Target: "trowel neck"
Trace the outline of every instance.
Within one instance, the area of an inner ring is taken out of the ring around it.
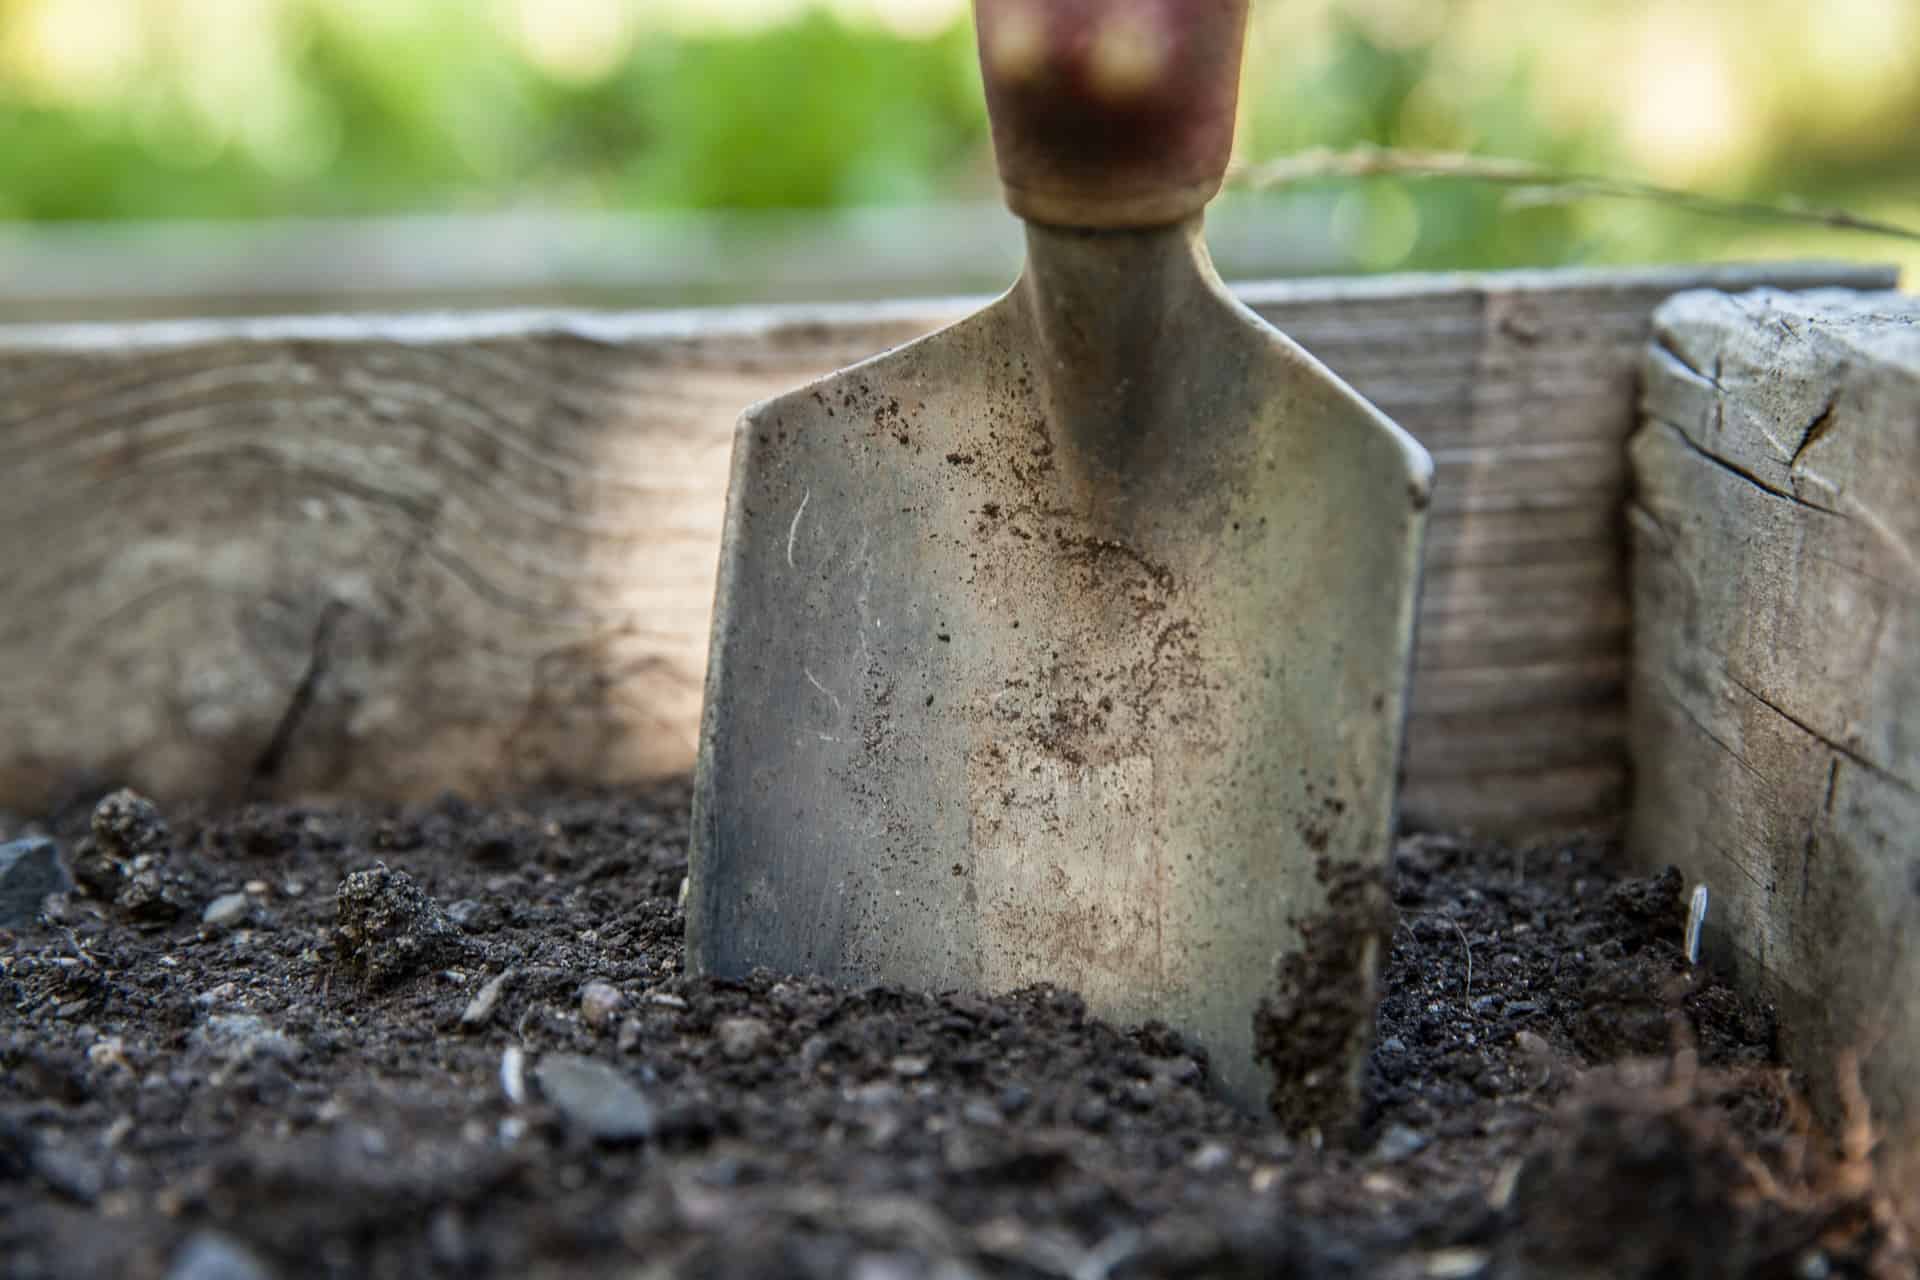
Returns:
[[[1180,343],[1179,317],[1216,288],[1217,280],[1201,234],[1202,220],[1198,214],[1176,224],[1139,230],[1095,231],[1027,224],[1028,260],[1016,292],[1039,345],[1037,374],[1054,398],[1082,408],[1118,409],[1154,371],[1162,371]]]

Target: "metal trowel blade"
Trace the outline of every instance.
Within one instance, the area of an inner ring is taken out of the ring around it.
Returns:
[[[1365,904],[1388,860],[1431,462],[1412,439],[1225,291],[1207,261],[1198,219],[1151,231],[1082,232],[1030,227],[1028,271],[1010,293],[954,327],[750,410],[739,425],[725,528],[697,785],[688,926],[690,968],[724,976],[763,966],[845,982],[1001,992],[1043,982],[1078,991],[1098,1015],[1124,1024],[1159,1019],[1204,1045],[1216,1080],[1250,1108],[1276,1101],[1296,1128],[1325,1123],[1350,1105],[1370,1026],[1376,946]]]

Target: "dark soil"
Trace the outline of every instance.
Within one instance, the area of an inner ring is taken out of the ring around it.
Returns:
[[[1379,957],[1394,925],[1379,867],[1336,864],[1323,856],[1315,871],[1328,893],[1326,910],[1300,923],[1306,946],[1285,956],[1278,965],[1272,990],[1254,1015],[1256,1059],[1266,1066],[1272,1083],[1268,1102],[1272,1114],[1287,1134],[1323,1143],[1329,1135],[1347,1139],[1352,1125],[1366,1115],[1358,1094],[1364,1083],[1364,1053],[1374,1032]]]
[[[0,940],[0,1268],[9,1276],[179,1277],[508,1275],[969,1277],[1292,1276],[1812,1277],[1911,1274],[1891,1215],[1857,1161],[1827,1155],[1773,1061],[1771,1017],[1682,959],[1678,878],[1620,882],[1604,842],[1518,850],[1423,835],[1402,841],[1390,890],[1383,991],[1357,1128],[1318,1140],[1239,1115],[1209,1095],[1203,1057],[1164,1027],[1112,1028],[1088,1017],[1076,996],[1042,988],[998,999],[830,989],[804,980],[691,981],[680,974],[687,790],[676,785],[645,795],[556,795],[490,811],[452,800],[399,815],[287,807],[162,815],[126,796],[52,820],[78,884],[44,923]]]

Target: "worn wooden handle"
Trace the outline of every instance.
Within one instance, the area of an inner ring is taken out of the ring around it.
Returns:
[[[1028,220],[1056,226],[1113,229],[1166,226],[1199,212],[1218,190],[1231,152],[1248,0],[976,0],[976,26],[995,149],[1009,207]]]

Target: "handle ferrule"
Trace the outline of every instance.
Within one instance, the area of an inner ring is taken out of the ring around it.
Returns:
[[[1248,0],[975,0],[976,28],[996,156],[1008,204],[1020,217],[1045,225],[1093,229],[1130,229],[1171,225],[1198,213],[1219,189],[1228,164],[1233,136]]]

